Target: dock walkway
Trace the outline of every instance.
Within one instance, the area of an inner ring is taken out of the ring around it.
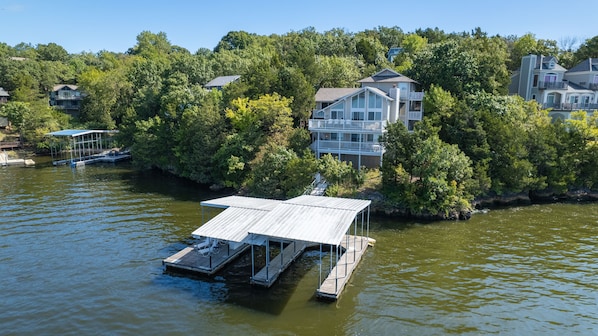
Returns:
[[[306,242],[300,242],[294,241],[281,251],[281,253],[271,260],[269,264],[264,267],[251,278],[251,284],[267,287],[271,287],[282,272],[284,272],[292,262],[300,256],[308,245]]]
[[[337,300],[363,255],[367,249],[369,242],[369,238],[360,236],[349,235],[347,239],[343,239],[341,245],[345,251],[340,257],[334,268],[330,272],[327,278],[322,283],[317,291],[317,295],[320,297],[330,299]]]
[[[243,244],[234,249],[228,244],[224,244],[211,252],[204,254],[200,253],[200,251],[193,247],[188,247],[169,257],[163,260],[163,265],[165,265],[167,269],[183,270],[211,275],[239,256],[243,252],[249,248],[249,245]]]

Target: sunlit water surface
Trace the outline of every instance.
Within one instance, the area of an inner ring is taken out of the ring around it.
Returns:
[[[109,335],[271,334],[296,335],[395,335],[480,334],[484,333],[560,335],[574,333],[586,335],[598,334],[598,204],[563,204],[517,207],[477,214],[469,221],[422,224],[400,220],[372,219],[371,236],[378,241],[366,254],[340,300],[334,303],[319,302],[314,296],[318,281],[318,251],[308,251],[268,290],[248,286],[250,259],[246,255],[211,279],[165,273],[160,261],[193,242],[189,234],[202,223],[199,201],[219,196],[186,181],[154,173],[138,173],[127,165],[100,165],[76,169],[40,164],[35,168],[0,168],[0,335],[80,334]]]

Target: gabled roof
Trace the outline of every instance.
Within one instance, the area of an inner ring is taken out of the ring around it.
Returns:
[[[316,92],[315,99],[316,102],[333,102],[345,96],[360,90],[360,88],[321,88]]]
[[[8,97],[10,96],[8,92],[6,91],[1,87],[0,88],[0,97]]]
[[[394,99],[390,97],[383,91],[379,89],[374,87],[364,86],[364,87],[353,89],[346,94],[335,99],[336,100],[330,101],[333,102],[338,101],[349,97],[354,96],[362,92],[369,91],[371,91],[389,100],[393,101]]]
[[[230,76],[220,76],[215,78],[209,82],[204,85],[205,88],[222,87],[227,84],[235,81],[239,79],[241,75],[232,75]]]
[[[555,56],[551,56],[537,55],[536,60],[535,69],[546,70],[563,71],[567,71],[567,69],[558,64],[558,60]],[[549,65],[552,62],[554,62],[554,68],[551,69]]]
[[[418,82],[395,71],[387,68],[386,68],[369,77],[362,79],[357,82],[362,83],[396,83],[403,82],[414,83],[418,83]]]
[[[569,70],[567,71],[568,73],[575,72],[581,72],[598,71],[598,59],[596,58],[589,58],[579,63]]]
[[[57,84],[59,85],[55,85],[52,90],[53,92],[58,91],[66,87],[67,88],[71,90],[77,90],[78,88],[78,86],[77,85],[63,84]]]

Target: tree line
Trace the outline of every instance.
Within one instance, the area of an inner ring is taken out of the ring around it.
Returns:
[[[0,86],[11,93],[10,102],[1,106],[0,115],[8,116],[16,130],[40,152],[48,149],[46,133],[63,128],[119,129],[119,144],[132,150],[135,165],[141,168],[156,168],[204,184],[244,189],[248,194],[276,198],[287,198],[303,193],[318,170],[332,184],[328,191],[332,195],[354,192],[364,181],[366,172],[329,156],[316,159],[309,149],[310,137],[305,125],[315,104],[315,92],[321,87],[356,87],[358,80],[385,68],[391,68],[420,82],[424,90],[424,119],[411,134],[400,124],[391,125],[382,141],[387,149],[381,169],[382,183],[378,188],[384,195],[386,205],[411,214],[446,214],[469,209],[475,198],[526,191],[536,192],[549,190],[559,194],[575,188],[595,188],[598,181],[596,136],[598,128],[595,117],[580,112],[571,120],[553,123],[538,105],[507,94],[511,73],[518,68],[521,57],[529,53],[556,55],[561,65],[570,67],[589,57],[598,57],[598,35],[577,44],[574,38],[557,41],[537,39],[532,33],[521,36],[489,36],[478,27],[471,32],[447,33],[437,28],[404,32],[400,27],[379,27],[356,33],[337,28],[321,33],[309,28],[280,35],[263,36],[242,31],[231,31],[222,38],[213,50],[202,48],[193,53],[170,43],[165,33],[140,32],[137,43],[125,53],[109,52],[69,54],[58,44],[20,44],[13,47],[0,42]],[[48,106],[48,93],[52,86],[59,84],[76,84],[85,95],[79,115],[74,119]],[[219,90],[206,91],[202,86],[216,76],[241,75],[240,79]],[[390,47],[402,47],[402,52],[391,61],[386,57]]]

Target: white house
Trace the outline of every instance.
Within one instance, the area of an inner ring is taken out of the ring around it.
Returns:
[[[417,90],[418,82],[389,69],[385,69],[369,77],[360,80],[361,88],[321,88],[316,94],[316,107],[309,122],[309,129],[312,135],[312,142],[311,147],[318,158],[325,154],[329,153],[337,157],[341,160],[351,162],[354,167],[380,167],[385,148],[379,143],[379,138],[385,131],[386,126],[390,123],[401,122],[411,131],[415,123],[421,120],[423,116],[423,108],[422,104],[423,92]]]
[[[518,94],[526,100],[535,100],[547,109],[551,109],[549,113],[553,119],[568,119],[573,111],[584,110],[591,113],[598,108],[598,60],[589,58],[568,70],[559,65],[556,57],[530,54],[522,58],[520,70],[512,75],[509,90],[510,94]]]

